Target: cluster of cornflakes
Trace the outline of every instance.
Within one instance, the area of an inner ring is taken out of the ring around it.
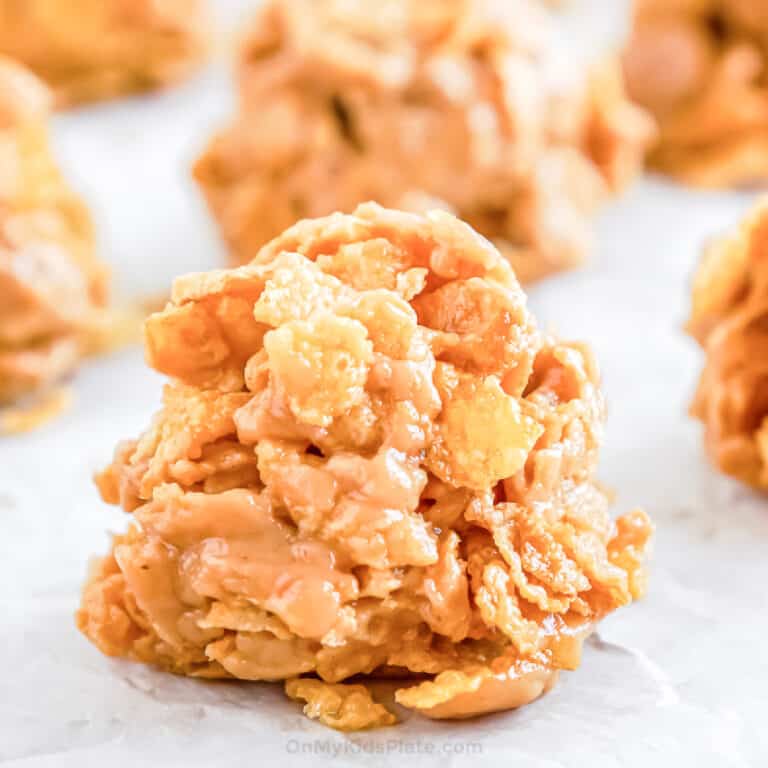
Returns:
[[[106,271],[95,257],[90,218],[83,204],[63,179],[50,153],[47,134],[49,95],[45,87],[34,77],[10,61],[0,58],[0,298],[0,406],[28,395],[43,393],[73,369],[83,352],[83,333],[93,320],[94,311],[106,301]]]
[[[37,0],[0,0],[0,52],[20,61],[49,83],[60,106],[146,90],[180,80],[200,64],[208,46],[208,20],[204,0]]]
[[[511,262],[522,282],[580,263],[591,242],[591,215],[601,201],[635,176],[651,133],[649,119],[625,98],[619,65],[610,60],[589,71],[552,40],[545,12],[530,0],[393,0],[377,7],[334,0],[268,0],[255,20],[241,50],[239,66],[240,112],[226,130],[216,136],[196,165],[196,174],[237,264],[249,262],[262,245],[297,220],[351,209],[368,200],[416,213],[438,208],[453,212],[491,240]]]
[[[768,488],[768,350],[768,201],[763,201],[746,218],[737,231],[712,243],[706,250],[694,282],[692,308],[689,329],[705,350],[706,362],[692,408],[692,413],[704,423],[707,449],[714,463],[723,471],[755,487]]]
[[[639,510],[612,521],[605,493],[595,481],[604,408],[593,359],[586,347],[540,336],[510,265],[490,243],[448,213],[407,214],[368,203],[352,214],[302,221],[265,246],[248,266],[178,278],[168,307],[146,321],[146,353],[150,365],[169,376],[161,409],[144,435],[119,447],[112,465],[97,479],[103,498],[132,514],[132,523],[92,571],[77,619],[80,629],[103,651],[197,677],[285,680],[289,696],[306,701],[305,712],[338,729],[390,724],[394,718],[360,685],[343,685],[355,674],[405,678],[395,697],[400,704],[432,717],[462,717],[526,704],[553,685],[558,670],[578,667],[582,642],[602,617],[643,593],[643,556],[652,526]]]
[[[689,183],[706,186],[733,186],[765,181],[768,175],[768,5],[760,0],[637,0],[635,26],[625,59],[628,88],[631,96],[654,114],[660,126],[660,139],[649,158],[656,167]]]

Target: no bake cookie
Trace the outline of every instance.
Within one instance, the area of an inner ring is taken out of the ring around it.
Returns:
[[[768,199],[755,207],[735,231],[715,240],[707,247],[694,281],[692,310],[688,328],[704,349],[706,360],[692,408],[692,413],[704,423],[706,448],[712,460],[722,471],[756,487],[768,489],[768,337]]]
[[[146,321],[146,349],[149,365],[168,376],[161,409],[141,436],[118,446],[113,463],[97,478],[102,497],[131,514],[131,523],[92,570],[77,617],[78,626],[104,653],[158,665],[172,672],[199,677],[285,681],[288,695],[306,702],[306,714],[344,730],[389,724],[395,719],[352,676],[403,678],[395,700],[432,718],[459,718],[523,705],[551,688],[560,670],[578,667],[583,641],[605,615],[639,597],[645,588],[644,553],[652,527],[642,511],[611,519],[608,496],[595,481],[604,411],[594,362],[587,347],[540,335],[510,265],[490,243],[448,213],[410,214],[365,204],[353,213],[300,222],[267,244],[247,266],[178,278],[168,307]]]
[[[634,29],[624,60],[629,94],[652,113],[659,123],[659,140],[649,156],[652,166],[692,184],[710,187],[721,187],[765,184],[768,179],[768,6],[760,0],[637,0]]]
[[[56,104],[63,106],[148,90],[178,81],[195,69],[205,57],[210,27],[206,4],[203,0],[22,0],[0,0],[0,52],[23,63],[49,84],[55,95]]]
[[[196,164],[195,173],[232,254],[233,263],[250,262],[259,247],[298,219],[351,210],[366,200],[419,213],[437,207],[453,212],[494,242],[511,263],[523,283],[580,263],[591,245],[592,216],[600,202],[623,187],[636,174],[651,130],[649,119],[625,98],[619,64],[605,60],[589,68],[554,38],[547,14],[531,0],[398,0],[386,3],[345,3],[340,0],[268,0],[253,22],[239,56],[239,114],[217,135]]]
[[[47,122],[50,101],[48,89],[35,77],[13,62],[0,58],[0,406],[31,396],[44,394],[75,368],[84,351],[84,336],[107,297],[107,271],[94,255],[94,241],[89,212],[61,175],[48,145]]]

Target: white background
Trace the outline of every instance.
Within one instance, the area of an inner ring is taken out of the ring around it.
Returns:
[[[129,766],[405,764],[480,765],[592,768],[664,766],[765,766],[768,762],[768,648],[768,502],[713,472],[702,455],[700,428],[685,415],[702,357],[680,329],[687,313],[690,276],[703,241],[734,224],[750,202],[749,194],[696,193],[657,179],[646,179],[599,218],[597,250],[587,268],[549,280],[531,290],[531,302],[543,328],[591,341],[601,362],[611,412],[600,476],[618,492],[617,510],[643,505],[658,526],[648,598],[608,619],[587,648],[581,669],[563,675],[556,690],[523,710],[460,723],[432,723],[416,716],[391,729],[348,737],[308,721],[277,687],[265,684],[207,683],[175,678],[138,665],[105,659],[75,630],[72,618],[89,557],[108,548],[107,530],[124,526],[123,515],[100,502],[90,479],[94,470],[108,463],[115,443],[144,427],[158,404],[161,378],[144,366],[139,348],[88,363],[74,381],[75,405],[65,415],[31,435],[0,439],[0,610],[3,630],[0,693],[0,763],[10,766]],[[232,107],[226,70],[220,66],[168,94],[91,108],[55,117],[55,144],[66,171],[94,209],[103,257],[112,264],[118,294],[143,295],[166,291],[174,274],[221,265],[224,254],[188,170],[190,163]],[[594,0],[576,29],[603,21],[619,4]],[[230,20],[247,1],[233,0],[219,5]]]

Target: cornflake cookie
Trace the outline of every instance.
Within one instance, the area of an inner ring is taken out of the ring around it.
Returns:
[[[58,105],[63,106],[148,90],[179,81],[200,65],[207,52],[209,21],[205,0],[22,0],[0,0],[0,52],[23,62],[52,87]]]
[[[747,185],[768,181],[768,5],[761,0],[637,0],[634,29],[625,58],[625,68],[630,95],[655,115],[660,127],[659,141],[649,156],[655,167],[688,183],[710,187]]]
[[[749,215],[736,231],[712,243],[705,252],[694,282],[693,301],[689,330],[705,350],[706,361],[692,408],[692,414],[704,423],[706,448],[713,461],[722,471],[756,487],[768,489],[768,324],[768,199],[764,199]]]
[[[255,20],[241,50],[239,66],[240,109],[234,121],[212,141],[194,170],[236,263],[247,263],[263,244],[298,219],[349,210],[367,199],[418,213],[437,207],[453,212],[490,239],[509,258],[520,280],[528,281],[581,263],[591,241],[591,216],[600,201],[623,187],[637,172],[650,132],[648,118],[626,100],[618,64],[608,60],[589,72],[553,40],[548,15],[531,0],[392,0],[386,4],[337,0],[268,0]]]
[[[49,97],[47,89],[33,76],[14,63],[0,57],[0,298],[0,405],[6,405],[27,395],[42,395],[74,369],[84,351],[83,334],[93,321],[95,312],[106,301],[107,283],[106,269],[94,257],[94,240],[89,215],[84,205],[65,182],[50,153],[47,132]],[[23,428],[24,421],[14,417],[10,420]],[[61,399],[58,394],[49,404]]]
[[[147,361],[171,378],[152,426],[137,440],[119,446],[113,464],[97,478],[102,497],[132,513],[132,523],[91,573],[77,617],[78,627],[106,654],[148,662],[185,675],[285,681],[288,695],[306,702],[305,713],[341,731],[388,724],[394,719],[361,684],[344,685],[352,675],[405,677],[396,701],[430,717],[459,718],[526,704],[553,686],[559,670],[578,667],[583,640],[603,616],[642,594],[645,582],[642,560],[652,525],[640,510],[611,521],[606,497],[594,480],[604,415],[595,366],[587,348],[539,336],[511,267],[488,241],[447,213],[407,214],[365,203],[352,214],[302,221],[263,248],[249,266],[178,278],[169,305],[146,322]]]

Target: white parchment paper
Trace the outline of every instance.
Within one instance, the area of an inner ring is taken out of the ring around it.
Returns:
[[[0,439],[0,613],[3,631],[0,685],[0,764],[11,766],[148,766],[478,765],[546,768],[755,767],[768,765],[768,555],[768,501],[713,472],[702,455],[699,427],[685,415],[701,360],[697,348],[680,332],[688,307],[688,282],[700,248],[707,237],[732,225],[751,202],[749,195],[696,193],[656,179],[646,179],[599,218],[597,250],[588,268],[549,280],[531,290],[531,302],[542,326],[570,337],[590,339],[601,362],[611,411],[600,474],[618,493],[617,510],[643,505],[658,525],[648,598],[608,619],[588,644],[580,670],[563,674],[558,688],[523,710],[465,722],[437,724],[414,715],[394,728],[358,735],[341,735],[307,720],[278,687],[265,684],[208,683],[176,678],[132,663],[107,660],[76,631],[72,618],[89,557],[108,548],[106,531],[123,527],[123,515],[100,502],[90,480],[92,472],[109,461],[115,443],[143,428],[158,405],[161,379],[144,366],[140,349],[133,349],[87,364],[74,382],[76,405],[60,419],[31,435]],[[174,274],[217,266],[224,259],[216,234],[187,170],[209,133],[233,108],[225,69],[216,68],[168,94],[62,114],[55,119],[55,141],[63,164],[98,216],[100,244],[123,294],[144,295],[166,290]],[[594,0],[590,20],[617,15],[611,0]],[[231,0],[224,9],[232,16],[243,2]]]

